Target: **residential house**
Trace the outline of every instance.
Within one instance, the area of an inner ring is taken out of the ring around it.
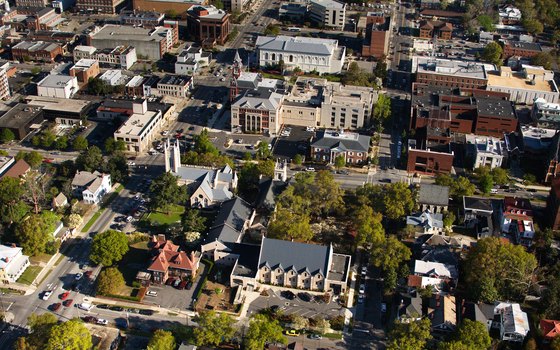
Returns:
[[[496,232],[499,225],[495,225],[495,213],[500,211],[499,207],[500,207],[499,201],[494,201],[490,198],[486,198],[467,196],[463,196],[463,220],[464,224],[467,229],[473,229],[476,235],[477,239],[493,236]]]
[[[439,213],[433,213],[428,210],[424,210],[426,211],[416,213],[411,215],[407,216],[406,220],[406,224],[414,227],[418,233],[425,234],[441,234],[443,231],[443,214]]]
[[[198,46],[190,45],[183,50],[177,57],[177,60],[175,64],[175,74],[179,74],[184,75],[186,74],[191,75],[198,71],[200,67],[208,65],[211,58],[211,54],[209,53],[203,52],[202,47]]]
[[[21,276],[26,269],[30,264],[29,257],[22,253],[22,248],[13,246],[0,245],[0,280],[5,284],[13,283],[17,281]]]
[[[0,178],[1,179],[5,177],[9,177],[23,180],[25,176],[31,169],[30,165],[24,160],[20,159],[3,174]]]
[[[517,24],[521,21],[522,15],[521,11],[517,8],[512,5],[505,5],[504,7],[500,8],[498,13],[499,17],[499,20],[500,24],[507,25],[513,25]]]
[[[93,173],[85,171],[78,171],[75,175],[71,184],[73,193],[77,196],[82,198],[85,203],[90,204],[98,204],[106,193],[107,194],[112,188],[111,178],[109,174],[105,174],[95,171]]]
[[[487,326],[488,331],[490,331],[493,323],[494,315],[494,310],[495,306],[492,304],[480,303],[468,302],[463,299],[461,305],[461,320],[468,319],[474,321],[479,322]]]
[[[541,332],[542,332],[543,336],[546,341],[551,341],[559,335],[560,335],[560,321],[557,320],[543,319],[539,322]]]
[[[520,305],[516,303],[501,302],[497,302],[494,309],[494,321],[491,327],[499,329],[500,340],[522,343],[525,337],[530,330],[528,318],[526,313],[522,311]]]
[[[427,316],[431,323],[431,331],[437,335],[446,335],[454,331],[457,326],[457,306],[455,296],[449,295],[434,294],[428,301],[426,316]]]
[[[251,205],[239,197],[235,197],[221,203],[218,214],[215,219],[207,235],[204,239],[201,245],[201,252],[204,257],[216,260],[216,253],[227,248],[226,243],[240,243],[246,230],[251,226],[255,215],[254,210]]]
[[[428,210],[433,213],[442,213],[447,211],[449,202],[449,186],[444,186],[429,184],[420,184],[418,192],[417,204],[422,212]]]
[[[456,266],[451,265],[437,262],[429,261],[415,260],[415,263],[413,273],[414,275],[424,277],[428,277],[442,280],[444,282],[456,282],[458,278],[458,271]]]
[[[264,237],[262,241],[258,265],[258,273],[256,278],[259,283],[277,285],[290,288],[324,291],[332,290],[334,294],[341,294],[346,291],[351,259],[350,255],[337,254],[333,252],[332,245],[327,246],[272,239]]]
[[[451,40],[452,38],[453,27],[451,23],[435,20],[429,20],[421,22],[419,29],[419,38],[430,39],[437,38],[445,40]]]
[[[190,198],[190,205],[193,207],[204,208],[217,205],[234,197],[233,191],[236,189],[238,180],[236,172],[228,165],[219,169],[215,169],[204,167],[180,164],[180,152],[178,140],[171,145],[168,139],[164,147],[165,165],[165,170],[179,177],[179,183],[187,185]]]
[[[401,302],[397,311],[397,315],[400,320],[404,322],[411,322],[421,320],[423,314],[422,309],[422,297],[411,297],[407,295],[406,296],[402,295]]]
[[[183,251],[180,251],[178,246],[165,238],[165,235],[160,234],[152,237],[152,245],[153,257],[147,271],[151,272],[152,281],[157,284],[163,284],[170,278],[185,280],[196,276],[200,261],[200,257],[194,251],[189,254]]]
[[[56,196],[54,197],[52,201],[52,205],[53,209],[56,209],[65,207],[68,205],[68,201],[66,196],[61,192]]]
[[[370,137],[365,135],[361,135],[357,133],[331,130],[323,130],[317,132],[314,140],[311,145],[311,158],[317,161],[333,164],[338,156],[342,156],[347,164],[367,164],[368,158],[370,154]]]
[[[505,197],[503,203],[503,209],[500,220],[502,233],[511,235],[516,243],[530,246],[534,237],[535,231],[533,223],[533,212],[531,204],[529,200],[525,198],[509,197]]]

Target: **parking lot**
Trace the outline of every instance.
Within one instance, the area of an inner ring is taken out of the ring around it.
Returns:
[[[297,126],[285,126],[291,128],[290,136],[282,136],[278,137],[274,145],[273,152],[274,156],[278,158],[291,160],[298,153],[304,156],[308,155],[309,142],[311,141],[315,134],[315,132],[307,131],[305,127]]]
[[[286,298],[280,289],[268,289],[269,296],[260,296],[249,305],[248,312],[249,314],[253,314],[259,312],[259,310],[272,307],[275,305],[286,314],[296,314],[308,318],[313,318],[317,317],[329,319],[340,315],[344,316],[345,309],[335,301],[327,303],[317,298],[307,301],[302,300],[298,295],[292,300]],[[295,295],[301,292],[299,291],[294,291]]]

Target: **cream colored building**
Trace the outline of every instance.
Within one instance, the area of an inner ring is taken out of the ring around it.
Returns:
[[[164,113],[160,110],[151,111],[147,109],[147,104],[146,99],[139,103],[133,103],[133,113],[121,126],[114,134],[114,139],[124,141],[127,146],[127,151],[139,153],[149,150],[153,141],[159,136],[159,131],[164,122]],[[169,112],[165,114],[169,115]]]
[[[522,69],[518,72],[512,71],[510,67],[501,66],[499,73],[492,73],[488,74],[488,79],[487,90],[492,91],[505,92],[510,94],[510,101],[532,105],[534,101],[540,98],[550,103],[559,103],[560,95],[558,88],[554,80],[554,72],[538,67],[526,65],[522,65]]]

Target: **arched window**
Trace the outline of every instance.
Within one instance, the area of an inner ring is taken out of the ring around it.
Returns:
[[[293,55],[290,55],[289,58],[289,62],[293,62]]]
[[[264,57],[265,55],[265,60],[268,60],[269,59],[269,55],[270,54],[266,53],[265,53]]]
[[[272,53],[272,61],[276,61],[276,54],[274,53]]]

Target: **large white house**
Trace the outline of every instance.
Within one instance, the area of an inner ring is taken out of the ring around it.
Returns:
[[[98,204],[104,195],[110,191],[112,186],[111,182],[111,178],[109,174],[103,174],[96,171],[92,173],[85,171],[78,171],[74,177],[72,184],[72,190],[75,195],[82,197],[84,202],[90,204]]]
[[[338,41],[333,39],[327,39],[303,37],[275,36],[277,37],[259,36],[256,42],[258,65],[262,67],[279,65],[281,60],[283,63],[283,69],[291,70],[297,67],[306,72],[316,71],[319,73],[340,73],[345,60],[346,48],[338,45]]]
[[[13,246],[0,245],[0,280],[5,284],[16,282],[23,273],[29,265],[29,257],[22,254],[22,248]]]

